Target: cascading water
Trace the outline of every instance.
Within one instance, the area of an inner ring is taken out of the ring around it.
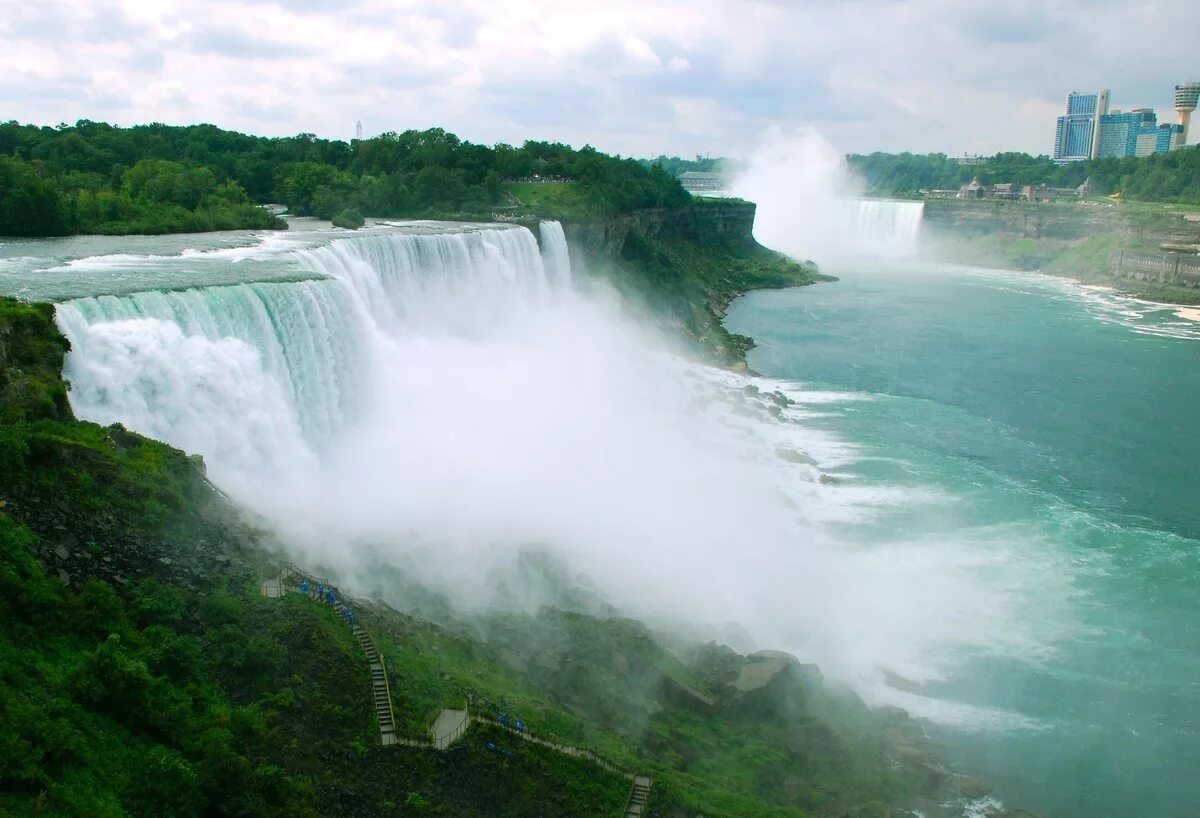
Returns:
[[[839,208],[847,224],[848,239],[852,246],[862,254],[898,258],[910,257],[918,251],[924,207],[924,202],[914,202],[873,199],[853,199],[839,201]]]
[[[372,376],[396,339],[405,334],[434,332],[469,337],[546,298],[552,287],[533,236],[525,229],[498,229],[430,235],[385,234],[332,242],[319,248],[294,251],[299,267],[326,278],[286,283],[255,283],[166,292],[80,298],[58,305],[58,324],[73,346],[64,371],[72,386],[72,403],[79,416],[105,423],[120,421],[136,430],[205,456],[217,477],[248,484],[266,473],[278,475],[316,457],[346,428],[370,410],[378,392]]]
[[[548,275],[559,281],[564,281],[570,278],[571,268],[568,247],[564,232],[560,223],[556,221],[542,221],[539,226],[539,237],[542,248],[543,263]]]
[[[733,194],[758,204],[754,234],[763,244],[802,259],[811,259],[826,266],[847,260],[868,258],[911,258],[918,250],[924,203],[863,198],[864,183],[850,172],[844,154],[819,134],[811,130],[788,139],[777,134],[751,160],[746,171],[734,182]]]
[[[382,557],[461,605],[489,604],[519,550],[535,543],[549,548],[622,610],[720,627],[736,621],[759,646],[789,649],[872,695],[887,695],[879,676],[884,667],[911,679],[938,678],[951,651],[966,645],[1027,651],[1036,640],[1013,615],[1041,585],[1003,575],[993,562],[998,543],[856,542],[854,531],[898,509],[941,500],[875,486],[821,483],[821,471],[847,468],[854,452],[800,423],[806,410],[792,406],[772,420],[767,402],[745,388],[782,389],[813,405],[830,398],[689,363],[601,286],[573,281],[561,226],[543,224],[540,243],[524,228],[447,229],[441,233],[336,234],[285,253],[295,280],[81,298],[59,304],[58,323],[73,345],[65,366],[76,414],[101,423],[117,422],[204,456],[214,482],[259,515],[300,558],[370,582],[367,572]],[[1006,562],[1015,571],[1057,576],[1032,558]],[[530,589],[523,597],[530,605],[546,599]]]

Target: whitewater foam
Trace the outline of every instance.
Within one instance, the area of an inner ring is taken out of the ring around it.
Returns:
[[[955,650],[1024,651],[1036,642],[1019,615],[1026,602],[1022,573],[1047,570],[988,536],[970,544],[937,540],[871,542],[858,530],[909,504],[935,509],[950,501],[934,492],[879,486],[856,477],[856,448],[805,423],[813,408],[871,397],[822,392],[697,365],[628,314],[617,298],[599,285],[574,281],[561,226],[546,224],[539,242],[524,228],[496,226],[441,233],[379,230],[290,251],[290,262],[313,279],[83,298],[60,304],[57,321],[73,345],[65,366],[77,415],[104,423],[119,422],[204,456],[213,480],[259,515],[306,562],[321,563],[370,588],[375,559],[411,566],[429,586],[462,607],[493,602],[496,577],[529,545],[550,548],[624,610],[649,618],[686,619],[718,629],[740,621],[761,646],[788,649],[874,697],[888,694],[873,683],[882,667],[916,680],[940,675]],[[766,394],[778,389],[797,402],[784,407]]]

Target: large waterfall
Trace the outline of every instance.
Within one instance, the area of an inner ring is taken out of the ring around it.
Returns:
[[[58,305],[58,324],[73,346],[64,371],[72,386],[71,401],[79,416],[105,423],[117,422],[206,457],[218,478],[247,482],[299,466],[298,461],[319,457],[341,432],[376,405],[380,367],[405,337],[439,335],[466,339],[486,334],[518,312],[541,304],[569,280],[560,225],[545,225],[546,251],[557,267],[549,274],[536,241],[527,230],[506,228],[425,235],[384,234],[337,240],[316,248],[294,251],[297,265],[321,278],[287,283],[250,283],[177,291],[80,298]]]
[[[138,265],[163,270],[149,281],[184,281],[172,271],[232,265],[225,278],[270,268],[274,280],[78,298],[58,304],[58,323],[72,344],[65,366],[73,409],[83,419],[123,425],[203,456],[213,481],[251,511],[297,559],[367,585],[380,559],[397,566],[458,605],[556,602],[519,567],[528,547],[546,548],[570,568],[570,576],[627,612],[707,625],[739,647],[779,647],[820,663],[827,674],[878,691],[884,666],[910,679],[937,677],[946,646],[961,642],[955,613],[964,603],[955,577],[974,571],[972,552],[937,542],[853,544],[883,514],[929,502],[907,491],[821,477],[851,468],[855,451],[803,421],[824,402],[843,398],[709,368],[690,361],[594,278],[574,276],[561,226],[544,222],[537,237],[524,227],[431,225],[376,226],[363,233],[296,230],[286,244],[237,251],[259,256],[258,263],[192,253],[140,258]],[[970,600],[995,612],[996,626],[976,629],[988,640],[1021,639],[1008,625],[1009,598],[971,584]],[[120,256],[83,264],[101,287]],[[877,208],[872,218],[898,234],[908,223]],[[785,389],[799,405],[782,407],[766,394]]]

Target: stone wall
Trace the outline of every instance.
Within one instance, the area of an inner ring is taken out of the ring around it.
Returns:
[[[1194,288],[1200,288],[1200,257],[1183,255],[1176,253],[1143,253],[1123,251],[1109,254],[1109,275],[1120,278],[1128,278]]]

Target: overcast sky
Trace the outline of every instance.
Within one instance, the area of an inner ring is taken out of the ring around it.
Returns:
[[[1200,77],[1198,0],[1008,0],[844,0],[323,0],[0,0],[0,118],[50,125],[85,118],[125,124],[154,121],[178,124],[204,122],[269,136],[306,132],[349,140],[361,118],[366,133],[441,126],[477,143],[547,138],[632,155],[747,153],[771,129],[817,128],[845,151],[1051,152],[1054,121],[1067,91],[1111,87],[1114,107],[1154,106],[1166,118],[1175,82]]]

